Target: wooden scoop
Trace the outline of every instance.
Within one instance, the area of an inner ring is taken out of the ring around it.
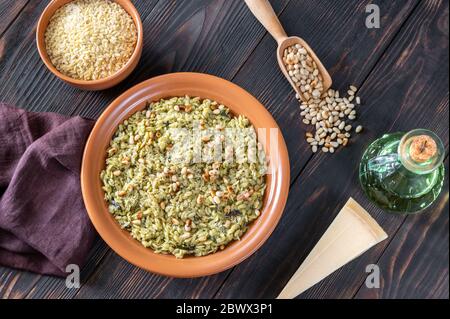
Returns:
[[[253,14],[278,43],[277,54],[278,63],[283,73],[293,88],[303,101],[305,101],[303,94],[291,79],[283,62],[283,56],[285,49],[293,45],[298,44],[302,45],[307,51],[316,64],[323,79],[323,92],[326,92],[331,86],[332,80],[328,72],[314,52],[311,48],[302,38],[294,36],[290,37],[287,36],[280,22],[268,0],[244,0]]]

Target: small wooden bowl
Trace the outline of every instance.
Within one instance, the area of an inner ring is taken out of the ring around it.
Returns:
[[[85,90],[102,90],[112,87],[122,81],[128,76],[130,75],[137,65],[141,56],[143,44],[143,28],[139,13],[130,0],[113,0],[122,6],[132,18],[136,26],[137,32],[137,41],[135,50],[127,63],[118,71],[114,74],[105,78],[90,81],[75,79],[63,74],[54,67],[46,51],[45,38],[45,32],[48,25],[49,21],[54,14],[56,10],[74,0],[52,0],[44,10],[37,24],[36,39],[38,51],[42,60],[49,70],[56,76],[67,83],[75,87]]]
[[[85,205],[92,223],[103,239],[115,252],[133,264],[151,272],[176,277],[195,277],[209,275],[223,271],[241,262],[257,250],[267,239],[275,228],[282,214],[288,195],[290,176],[288,153],[281,131],[269,112],[253,96],[233,83],[214,76],[197,73],[174,73],[156,77],[136,85],[124,93],[111,103],[97,121],[88,139],[83,156],[81,175],[81,186]],[[244,114],[256,129],[262,128],[266,129],[260,140],[269,159],[266,189],[261,215],[249,225],[249,229],[240,240],[230,243],[225,249],[206,256],[178,259],[171,255],[157,254],[131,237],[130,233],[122,229],[108,210],[99,176],[105,165],[106,150],[119,124],[136,112],[145,108],[148,101],[158,101],[159,99],[186,95],[212,99],[227,106],[234,115]]]

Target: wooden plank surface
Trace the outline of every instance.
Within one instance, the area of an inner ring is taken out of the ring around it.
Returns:
[[[245,61],[247,57],[259,43],[265,33],[258,23],[252,19],[250,13],[243,2],[229,1],[210,1],[205,3],[214,8],[199,6],[200,2],[188,2],[194,6],[190,10],[197,13],[189,15],[181,10],[186,10],[185,2],[177,2],[178,6],[173,12],[181,19],[178,25],[162,25],[158,38],[151,42],[168,39],[166,46],[161,49],[161,53],[149,51],[148,56],[143,59],[148,62],[148,67],[165,72],[186,71],[190,70],[214,74],[228,79],[232,79]],[[148,298],[156,297],[163,298],[205,298],[213,296],[217,289],[225,278],[226,272],[216,275],[203,278],[189,280],[168,278],[148,273],[131,266],[120,257],[110,251],[95,276],[91,277],[86,285],[75,295],[79,298],[85,298],[100,295],[104,293],[98,285],[89,284],[95,282],[102,282],[110,291],[117,287],[128,287],[120,292],[120,296]],[[186,47],[176,45],[174,50],[171,46],[171,41],[177,42],[191,34],[183,43],[188,42],[187,48],[193,47],[193,52],[185,59],[173,59],[158,61],[161,54],[177,56],[179,54],[183,57],[186,53]],[[197,18],[202,10],[208,11],[201,15],[207,16],[211,18],[201,32],[197,32],[197,37],[193,37],[192,32],[186,25],[198,27],[205,24],[198,21],[191,21],[192,17]],[[285,7],[287,1],[279,1],[274,6],[275,12],[281,12]],[[175,30],[184,30],[173,40],[169,37]],[[206,51],[201,53],[191,45],[195,43]],[[116,276],[107,276],[111,269],[115,270]],[[212,27],[219,36],[211,37]],[[88,111],[80,114],[90,116],[95,114]],[[226,25],[232,25],[234,20],[236,25],[230,30]],[[113,297],[118,295],[108,294],[104,297]],[[211,16],[211,12],[215,13],[215,21]],[[159,74],[159,72],[145,77],[147,78]],[[159,62],[159,67],[152,65]],[[231,48],[243,50],[231,50]],[[239,37],[234,36],[237,32]],[[135,284],[142,282],[146,284]],[[141,78],[139,82],[146,78]]]
[[[267,90],[280,88],[286,90],[286,95],[292,95],[289,88],[281,74],[277,68],[276,63],[270,63],[270,61],[275,61],[275,43],[267,34],[261,43],[254,51],[252,55],[238,73],[234,80],[238,84],[243,85],[239,81],[240,78],[245,78],[253,83],[255,87],[247,88],[253,95],[257,89],[261,89],[266,87],[253,80],[264,78],[271,82],[278,78],[280,82],[272,86],[266,86]],[[361,36],[361,40],[358,44],[367,46],[367,50],[360,50],[365,55],[359,58],[360,64],[358,67],[365,65],[369,68],[365,71],[369,73],[371,64],[366,61],[369,57],[375,61],[379,55],[383,52],[383,45],[373,41],[373,38]],[[197,294],[195,289],[193,295],[186,294],[185,289],[177,289],[174,295],[172,289],[165,289],[156,296],[161,297],[184,297],[211,296],[210,293],[215,291],[208,291],[208,294]],[[295,124],[286,122],[293,121],[288,112],[281,112],[280,118],[276,118],[283,131],[288,128],[288,133],[293,131],[294,127],[301,129],[299,125],[299,121],[295,120]],[[398,7],[390,8],[386,11],[393,13],[392,20],[393,18],[399,27],[402,21],[402,14],[405,18],[409,12],[407,9],[412,10],[414,3],[411,3],[411,7],[405,8]],[[283,23],[285,15],[295,21],[302,4],[298,2],[290,2],[286,9],[281,16]],[[76,296],[83,297],[88,297],[100,293],[95,285],[85,285]],[[217,276],[213,276],[212,281],[209,286],[203,287],[212,287],[216,290],[229,273],[226,272]],[[145,284],[141,289],[135,287],[134,296],[150,297],[154,297],[154,294],[149,294],[146,288],[149,284]],[[253,56],[261,52],[268,53],[270,58],[269,63],[261,63],[253,59]],[[116,265],[114,260],[120,258],[111,252],[111,258],[107,258],[101,268],[105,270],[111,268],[107,265]],[[380,42],[386,41],[385,36],[389,33],[395,32],[395,27],[391,27],[377,37]],[[335,12],[342,7],[330,1],[328,7],[320,9]],[[126,273],[129,266],[127,263],[122,261],[119,266],[110,267],[116,269],[122,267],[124,270],[119,273]],[[298,111],[298,103],[293,99],[291,99],[291,109]],[[360,12],[355,11],[352,22],[355,23],[360,19]],[[270,102],[276,103],[279,93],[270,96]],[[117,278],[111,275],[108,282],[117,283]],[[301,144],[296,144],[289,148],[290,154],[292,149],[297,150]],[[353,41],[349,38],[347,44],[349,49],[354,45]],[[274,112],[270,105],[265,104],[268,109],[276,116],[276,111]],[[255,70],[250,69],[256,65],[261,65],[264,67]],[[171,279],[172,284],[176,286],[180,280],[175,280]],[[121,286],[126,284],[127,280],[122,283],[121,277],[118,275]],[[344,7],[342,13],[350,12],[349,8]],[[299,173],[299,170],[292,169],[294,176]],[[372,49],[379,44],[378,50],[374,53]],[[259,94],[255,94],[257,98],[264,102]],[[304,14],[306,17],[312,13],[307,11]],[[288,141],[298,141],[298,139],[291,139],[287,138]],[[302,156],[303,161],[307,161],[308,157]],[[342,21],[335,21],[336,25],[340,25]],[[330,29],[334,29],[335,25],[330,25]],[[245,74],[241,76],[242,72],[250,72]],[[144,279],[148,274],[142,274]],[[360,11],[365,7],[361,5]],[[128,281],[134,280],[132,276]],[[327,19],[326,16],[319,19]],[[326,38],[320,41],[328,41]],[[100,273],[108,273],[106,270]],[[154,276],[156,280],[160,276]],[[404,9],[402,10],[392,10],[394,9]],[[181,287],[187,287],[182,284]]]
[[[153,9],[149,9],[150,1],[139,2],[138,8],[146,28],[143,55],[136,71],[123,83],[112,89],[100,92],[85,92],[70,88],[49,74],[34,51],[31,60],[26,60],[27,54],[20,51],[11,52],[8,59],[0,60],[0,76],[9,77],[9,86],[0,89],[2,100],[36,111],[52,111],[68,114],[79,114],[89,117],[97,117],[111,100],[130,87],[148,78],[165,72],[188,71],[204,72],[217,75],[228,79],[232,79],[250,54],[266,33],[252,17],[243,2],[222,0],[182,1],[163,1],[153,2]],[[34,288],[30,289],[28,297],[45,297],[50,295],[41,293],[49,291],[52,297],[71,297],[79,292],[66,289],[63,280],[49,277],[44,277],[39,280]],[[108,257],[102,267],[114,264],[118,264],[116,273],[129,272],[130,265],[103,245],[103,253]],[[13,41],[22,25],[29,26],[28,14],[24,14],[4,37]],[[21,76],[26,70],[33,70],[39,78],[50,76],[45,83],[22,82]],[[28,35],[21,51],[28,52],[34,50],[34,38]],[[182,289],[173,289],[169,286],[165,291],[170,296],[184,296],[190,294]],[[33,3],[33,7],[26,9],[37,14],[33,17],[36,21],[45,1]],[[135,279],[124,275],[121,281],[110,275],[106,280],[116,284],[120,282]],[[138,270],[139,281],[145,278],[155,278],[159,281],[159,277]],[[283,0],[274,3],[275,11],[281,12],[288,2]],[[96,271],[96,281],[103,283],[101,276],[107,276],[110,270]],[[203,296],[211,295],[211,290],[208,295],[199,294],[198,290],[192,283],[188,288],[192,295]],[[103,285],[87,285],[96,293],[102,293]],[[165,283],[174,281],[174,285],[185,285],[174,280],[165,278]],[[207,279],[212,282],[211,287],[217,287],[212,276]],[[26,89],[30,97],[25,98],[21,93]],[[200,287],[206,287],[203,279],[198,280]],[[15,64],[16,60],[28,61],[24,64]],[[83,289],[80,294],[92,294],[89,289],[86,293]],[[30,99],[34,102],[29,104],[25,102]],[[60,92],[55,96],[54,91]]]
[[[398,216],[385,214],[366,201],[358,185],[356,166],[363,150],[372,139],[387,131],[406,130],[419,126],[434,129],[443,139],[448,150],[448,59],[448,1],[379,1],[383,28],[369,30],[364,27],[366,1],[337,1],[271,0],[288,34],[301,36],[310,43],[329,69],[337,89],[353,83],[362,86],[361,95],[364,101],[358,121],[366,127],[365,133],[355,139],[350,147],[332,156],[320,154],[312,156],[302,136],[307,128],[300,124],[298,105],[289,86],[276,65],[275,43],[249,12],[242,1],[214,0],[183,1],[147,0],[135,2],[144,23],[145,45],[142,58],[135,72],[119,86],[102,92],[86,92],[71,88],[55,78],[45,69],[35,49],[34,34],[36,21],[47,1],[30,1],[23,9],[4,13],[11,20],[0,39],[0,99],[34,111],[54,111],[66,114],[78,114],[94,118],[119,94],[135,84],[158,74],[179,71],[196,71],[214,74],[233,81],[257,97],[269,110],[280,125],[288,145],[291,163],[292,188],[282,221],[267,243],[252,257],[234,269],[212,276],[196,279],[173,279],[151,274],[132,266],[114,253],[100,239],[93,249],[88,264],[82,269],[82,289],[67,289],[62,279],[32,274],[0,267],[0,296],[7,298],[144,298],[273,297],[278,293],[350,195],[356,198],[385,228],[391,238],[305,293],[302,298],[415,297],[410,279],[402,280],[397,279],[398,268],[392,268],[387,286],[380,292],[364,291],[365,264],[379,261],[386,264],[399,259],[400,271],[417,263],[424,270],[424,249],[409,250],[395,258],[390,252],[404,246],[408,229],[434,227],[436,234],[429,232],[414,244],[423,248],[445,235],[445,229],[429,225],[426,217],[417,222]],[[448,293],[448,257],[446,263],[435,263],[440,273],[430,277],[435,291],[426,296],[441,297]],[[428,211],[434,211],[440,223],[448,221],[448,204],[442,204],[445,196]],[[435,252],[445,249],[445,245],[436,245]],[[448,203],[448,183],[446,189]]]
[[[369,289],[363,284],[355,297],[359,298],[410,298],[414,292],[413,298],[449,298],[449,275],[448,271],[449,255],[449,202],[448,179],[446,179],[443,193],[438,200],[433,210],[426,214],[408,216],[400,229],[377,263],[380,268],[381,280],[380,289]],[[447,158],[445,165],[447,172],[449,167]]]
[[[380,11],[384,12],[383,17],[384,22],[383,27],[377,30],[367,29],[364,24],[365,18],[365,7],[371,1],[325,1],[315,2],[312,6],[310,1],[292,1],[280,18],[289,35],[299,35],[309,43],[329,71],[333,79],[333,87],[346,92],[349,85],[353,84],[359,87],[378,61],[391,42],[393,38],[418,2],[414,1],[400,2],[388,1],[380,2]],[[312,129],[301,122],[299,104],[294,97],[294,92],[286,82],[276,62],[276,44],[270,36],[266,35],[260,46],[256,49],[233,81],[256,96],[268,109],[277,121],[282,131],[288,147],[291,169],[291,180],[295,179],[312,155],[304,138],[305,131]]]
[[[448,119],[448,35],[441,31],[442,22],[448,14],[448,2],[423,1],[415,9],[362,85],[360,95],[364,101],[359,114],[359,120],[366,128],[364,133],[354,138],[348,149],[341,150],[332,156],[325,154],[315,155],[302,172],[290,192],[288,203],[281,222],[267,243],[253,256],[235,268],[217,295],[220,298],[263,297],[268,298],[276,296],[326,229],[349,196],[353,197],[374,216],[392,238],[404,220],[403,216],[387,214],[370,204],[363,195],[358,182],[357,166],[364,150],[372,140],[387,132],[407,130],[418,127],[430,128],[441,136],[448,151],[448,123],[442,119]],[[358,259],[344,267],[303,294],[301,298],[353,298],[365,277],[365,268],[367,264],[376,262],[390,241],[388,240],[375,247]],[[424,109],[429,111],[424,117]],[[433,211],[434,206],[426,211]],[[265,266],[259,266],[263,261]],[[410,291],[412,297],[415,291]]]
[[[4,1],[0,2],[0,39],[3,34],[11,25],[15,20],[18,15],[27,3],[30,0],[19,0],[15,1]],[[3,42],[0,42],[0,56],[1,58],[4,47]]]
[[[33,111],[50,111],[69,115],[73,113],[77,106],[82,104],[86,96],[99,94],[104,97],[108,92],[110,96],[116,96],[134,83],[121,88],[115,88],[109,91],[101,92],[92,92],[82,91],[69,86],[51,74],[42,62],[36,49],[35,36],[36,24],[40,15],[48,2],[44,0],[33,0],[28,3],[19,15],[13,25],[6,31],[1,40],[4,42],[5,52],[0,61],[0,81],[5,84],[0,87],[0,96],[3,101]],[[136,1],[136,6],[141,15],[141,19],[145,20],[152,11],[158,0]],[[90,104],[88,108],[96,108],[101,110],[108,104],[102,101],[99,105]],[[146,42],[147,46],[151,44]]]
[[[4,49],[0,57],[0,77],[2,85],[0,89],[0,99],[4,102],[34,111],[52,111],[64,114],[70,114],[73,108],[81,101],[83,96],[90,93],[75,89],[54,78],[45,67],[40,59],[35,46],[35,31],[37,20],[49,1],[32,1],[27,3],[0,39]],[[38,290],[40,294],[48,291],[52,294],[58,292],[57,287],[61,289],[69,296],[75,293],[75,291],[66,289],[64,281],[58,278],[38,275],[0,267],[0,297],[21,298],[25,297],[29,294],[35,294]],[[102,251],[97,253],[94,247],[92,257],[81,274],[87,276],[93,268],[89,265],[94,265],[106,252],[105,244],[102,244]],[[136,4],[142,18],[146,17],[156,4],[158,0],[147,0]],[[42,282],[48,283],[48,286],[41,287]],[[57,290],[47,289],[51,286]],[[1,6],[6,6],[3,1]]]

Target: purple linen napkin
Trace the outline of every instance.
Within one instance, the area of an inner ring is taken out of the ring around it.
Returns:
[[[77,117],[71,118],[52,113],[32,113],[0,103],[0,265],[46,274],[64,276],[67,264],[76,264],[81,267],[85,260],[95,238],[95,231],[90,222],[83,203],[80,185],[80,175],[81,161],[85,143],[93,125],[93,121]]]

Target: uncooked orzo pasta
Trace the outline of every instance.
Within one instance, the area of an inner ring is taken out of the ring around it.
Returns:
[[[239,239],[247,231],[248,225],[260,215],[265,187],[266,159],[262,145],[257,142],[255,129],[244,116],[233,117],[226,106],[207,99],[184,97],[174,97],[149,104],[145,110],[137,112],[119,126],[107,150],[106,165],[100,176],[109,210],[121,227],[129,231],[134,238],[157,253],[172,254],[179,258],[186,255],[203,256],[224,248],[230,242]],[[177,150],[179,135],[172,133],[178,129],[198,130],[200,138],[191,138],[201,144],[202,149],[209,150],[216,145],[226,144],[223,161],[218,161],[216,157],[205,160],[195,160],[195,148],[190,143],[187,149]],[[232,139],[235,155],[241,154],[240,160],[230,160],[229,153],[231,144],[224,142],[228,138]],[[252,141],[256,144],[255,150],[257,160],[251,157]],[[170,160],[180,155],[185,160],[181,161]]]
[[[50,20],[45,33],[45,39],[46,51],[52,63],[58,71],[74,79],[95,80],[107,77],[117,72],[129,61],[135,49],[137,41],[137,29],[131,16],[117,3],[107,0],[76,0],[66,4],[57,10]]]

